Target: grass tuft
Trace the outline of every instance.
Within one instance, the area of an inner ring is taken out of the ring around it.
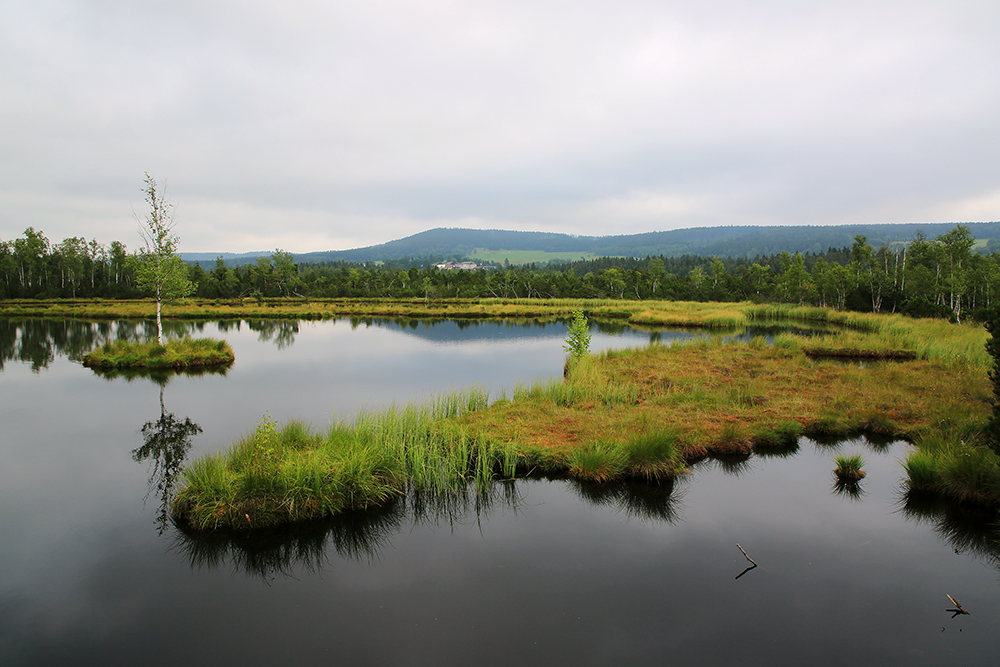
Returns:
[[[628,466],[628,457],[622,449],[609,442],[599,440],[577,448],[568,457],[569,471],[571,475],[584,480],[596,482],[606,482],[617,479],[623,476]]]
[[[839,455],[835,456],[834,461],[836,464],[834,471],[838,479],[845,482],[856,482],[867,475],[863,469],[864,463],[863,457],[859,454],[852,455]]]

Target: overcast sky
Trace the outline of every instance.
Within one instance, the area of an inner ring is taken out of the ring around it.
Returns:
[[[0,0],[0,239],[11,240],[33,225],[55,243],[70,235],[139,245],[133,211],[142,216],[144,171],[166,185],[183,251],[330,250],[377,244],[439,226],[609,235],[713,225],[1000,221],[1000,1],[619,0],[352,1]]]

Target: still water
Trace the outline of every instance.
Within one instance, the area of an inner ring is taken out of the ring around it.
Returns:
[[[70,358],[111,337],[150,335],[144,324],[0,321],[0,664],[268,664],[459,665],[670,662],[716,664],[994,664],[1000,645],[1000,556],[990,524],[975,513],[905,498],[900,485],[904,443],[818,443],[805,439],[790,456],[702,462],[674,485],[595,487],[557,479],[528,479],[496,486],[488,498],[406,499],[382,510],[265,535],[190,536],[160,521],[162,486],[182,458],[216,451],[252,429],[265,412],[278,421],[300,417],[320,427],[353,414],[476,384],[495,391],[562,374],[564,325],[379,321],[171,323],[174,328],[229,339],[238,360],[226,373],[151,379],[98,376]],[[697,333],[593,329],[592,349],[668,343]],[[840,452],[865,454],[868,477],[852,492],[834,486],[832,457]],[[169,456],[151,446],[164,424],[185,435]],[[973,615],[952,618],[949,593]],[[752,570],[736,543],[759,565]]]

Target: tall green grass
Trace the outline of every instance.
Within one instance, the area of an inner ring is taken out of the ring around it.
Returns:
[[[574,477],[584,480],[603,483],[627,477],[639,478],[648,481],[661,481],[674,476],[686,468],[678,447],[679,434],[675,428],[657,428],[630,437],[622,441],[604,439],[591,442],[574,449],[567,457],[568,472]]]
[[[1000,457],[987,447],[958,439],[945,433],[938,432],[927,435],[917,441],[918,449],[907,457],[904,464],[910,488],[919,491],[933,491],[951,499],[969,503],[994,506],[1000,504]]]
[[[266,414],[253,432],[235,444],[227,453],[199,458],[184,470],[183,486],[172,505],[172,516],[196,529],[247,527],[257,528],[337,514],[347,510],[379,506],[398,495],[414,492],[444,494],[455,493],[471,485],[484,490],[495,477],[513,478],[520,456],[514,447],[494,444],[441,421],[486,407],[488,394],[479,388],[446,396],[427,404],[359,414],[352,424],[336,423],[320,434],[301,422],[291,421],[281,428]]]

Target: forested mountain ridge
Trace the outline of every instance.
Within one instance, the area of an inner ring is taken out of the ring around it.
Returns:
[[[921,228],[912,239],[872,244],[865,234],[856,234],[849,244],[820,251],[765,253],[751,257],[689,255],[603,256],[579,260],[491,267],[485,270],[438,269],[435,263],[408,257],[380,262],[296,262],[292,254],[280,250],[233,268],[219,256],[211,268],[189,263],[187,276],[197,296],[208,299],[249,299],[261,304],[265,298],[500,299],[553,298],[780,302],[950,318],[986,316],[1000,296],[1000,257],[994,237],[986,244],[970,230],[995,231],[996,223],[964,226],[960,223],[931,239]],[[30,227],[21,238],[0,242],[0,299],[105,298],[133,298],[145,295],[137,278],[142,258],[117,240],[108,245],[76,236],[55,244]],[[848,227],[853,233],[866,227]]]
[[[436,228],[382,244],[354,249],[293,253],[294,261],[306,263],[340,261],[357,263],[440,256],[444,258],[469,257],[478,249],[497,251],[533,251],[545,253],[584,253],[594,256],[641,257],[654,256],[673,257],[687,255],[751,258],[788,252],[821,253],[832,247],[850,246],[857,235],[864,235],[874,247],[912,240],[921,231],[928,237],[940,236],[957,223],[901,223],[884,224],[823,226],[734,226],[704,227],[626,235],[584,236],[546,232],[530,232],[452,228]],[[229,266],[251,263],[258,257],[270,255],[269,251],[242,254],[220,253],[181,253],[185,261],[212,262],[221,255]],[[991,239],[1000,239],[1000,222],[963,223],[983,245]]]

